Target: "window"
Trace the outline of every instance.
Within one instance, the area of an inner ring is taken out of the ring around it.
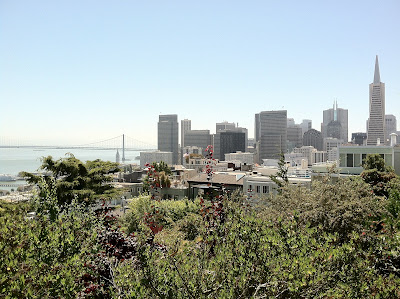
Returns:
[[[254,186],[250,185],[248,187],[248,192],[252,192],[253,191],[253,187]]]
[[[361,166],[360,158],[360,154],[354,154],[354,166],[357,167]]]
[[[263,193],[269,193],[269,186],[263,186]]]
[[[256,192],[259,193],[260,193],[260,186],[256,186]]]
[[[354,167],[353,158],[353,154],[347,154],[347,167]]]

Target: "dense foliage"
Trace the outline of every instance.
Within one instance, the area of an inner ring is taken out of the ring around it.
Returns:
[[[369,297],[400,298],[400,191],[397,176],[384,185],[389,197],[375,193],[374,186],[359,177],[340,179],[334,183],[328,175],[324,179],[313,182],[311,190],[297,186],[283,185],[279,194],[265,202],[253,202],[238,194],[191,201],[156,201],[149,195],[133,199],[125,216],[118,220],[111,216],[106,208],[95,213],[89,208],[74,201],[59,209],[55,184],[42,179],[42,191],[32,203],[11,204],[0,201],[0,297],[125,298],[313,298],[364,298]],[[25,214],[33,209],[37,212],[35,219],[28,219]]]
[[[0,297],[13,298],[33,298],[56,297],[67,298],[82,291],[83,286],[79,282],[80,277],[85,273],[84,265],[89,256],[97,251],[96,233],[97,229],[97,219],[93,214],[74,202],[70,205],[68,213],[56,211],[52,220],[46,213],[38,212],[34,219],[27,218],[27,212],[32,210],[31,204],[23,203],[19,204],[0,202],[0,293]],[[47,196],[51,196],[49,189]]]

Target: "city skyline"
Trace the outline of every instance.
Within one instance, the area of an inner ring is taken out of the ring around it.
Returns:
[[[248,137],[254,136],[254,114],[260,111],[287,110],[287,116],[299,123],[304,119],[312,119],[314,129],[320,130],[324,112],[336,99],[340,108],[348,109],[349,137],[355,132],[366,132],[369,106],[368,86],[373,76],[375,55],[379,56],[381,79],[386,85],[386,113],[400,117],[400,62],[398,56],[400,45],[397,35],[400,21],[397,17],[400,5],[397,1],[387,1],[377,6],[372,1],[323,3],[318,2],[294,3],[289,7],[279,3],[255,1],[251,3],[229,2],[214,3],[210,1],[194,4],[177,1],[166,3],[121,3],[112,5],[104,1],[88,2],[2,1],[0,5],[0,32],[2,36],[0,51],[0,101],[3,113],[0,119],[0,137],[37,141],[43,144],[82,144],[115,136],[123,133],[151,144],[157,144],[157,121],[160,114],[178,114],[178,122],[190,118],[193,130],[209,130],[214,133],[216,123],[227,121],[248,129]]]

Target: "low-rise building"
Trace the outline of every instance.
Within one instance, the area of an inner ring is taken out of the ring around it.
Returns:
[[[184,146],[182,150],[183,155],[188,155],[192,154],[203,155],[203,149],[202,147],[194,146]]]
[[[214,173],[211,177],[204,173],[201,173],[193,177],[188,180],[189,186],[189,199],[194,199],[199,195],[207,197],[209,195],[221,194],[225,191],[229,191],[229,193],[236,191],[243,191],[243,178],[245,177],[245,173],[229,172],[225,173]]]
[[[368,154],[377,154],[381,155],[384,159],[386,164],[393,167],[396,173],[396,174],[400,175],[400,147],[396,146],[343,146],[339,148],[339,169],[340,173],[356,174],[360,174],[363,170],[362,164],[364,159],[366,158]]]
[[[292,167],[296,166],[300,166],[304,168],[308,166],[308,157],[307,157],[302,153],[299,152],[297,153],[292,152],[292,153],[285,154],[285,162],[287,162],[289,166],[293,166]]]
[[[326,162],[327,160],[327,152],[325,151],[314,151],[312,154],[312,164],[317,163]]]
[[[298,153],[302,154],[302,156],[307,158],[308,164],[308,165],[312,165],[313,161],[313,152],[318,151],[312,146],[303,146],[299,148],[295,148],[293,151],[294,153]]]
[[[234,153],[225,154],[225,161],[234,162],[234,161],[238,161],[242,163],[247,165],[251,165],[254,164],[254,153],[244,152],[236,151],[238,152]]]
[[[364,170],[362,166],[364,158],[365,160],[368,154],[379,154],[384,159],[386,164],[394,169],[397,175],[400,175],[400,146],[385,146],[340,146],[338,149],[338,153],[339,157],[338,161],[331,161],[324,163],[314,164],[312,167],[313,174],[323,174],[329,172],[331,168],[335,168],[335,173],[342,175],[359,175]]]
[[[257,174],[250,175],[246,175],[243,179],[243,192],[248,199],[258,200],[256,199],[264,198],[272,194],[276,194],[278,190],[277,184],[268,176]],[[288,180],[290,185],[300,185],[305,187],[310,188],[311,184],[311,180],[310,176],[306,177],[289,177]]]
[[[189,156],[188,161],[185,165],[186,168],[190,169],[194,169],[198,172],[202,172],[205,168],[210,162],[210,161],[209,159],[196,157],[192,158],[190,158]],[[213,165],[216,164],[216,161],[211,161],[213,164]]]
[[[271,194],[276,194],[277,186],[275,182],[273,182],[269,176],[257,175],[258,174],[254,175],[245,176],[243,180],[243,191],[249,200],[250,199],[265,196]]]

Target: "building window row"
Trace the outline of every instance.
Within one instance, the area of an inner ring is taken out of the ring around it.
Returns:
[[[367,154],[358,154],[348,153],[346,154],[340,154],[340,167],[360,167],[363,165],[365,160],[367,156]],[[384,159],[387,164],[391,165],[392,163],[392,155],[390,154],[380,154],[380,156]]]
[[[266,194],[270,192],[270,186],[267,186],[263,185],[265,186],[256,185],[255,188],[256,186],[255,192],[260,194],[261,193]],[[248,188],[248,192],[252,192],[254,191],[253,189],[253,185],[249,185]],[[262,189],[262,193],[261,191]]]

